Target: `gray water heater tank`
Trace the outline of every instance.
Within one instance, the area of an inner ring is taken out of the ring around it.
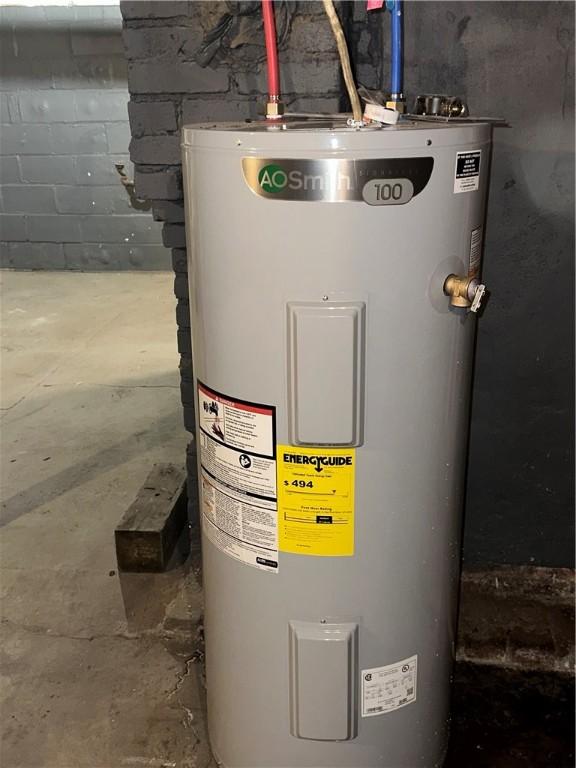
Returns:
[[[448,742],[451,667],[454,659],[462,511],[475,315],[444,294],[447,276],[476,277],[480,266],[492,129],[486,124],[442,124],[404,120],[394,127],[353,129],[340,120],[293,122],[188,126],[183,131],[193,362],[197,399],[197,436],[200,478],[209,735],[215,757],[225,768],[430,768],[442,766]]]

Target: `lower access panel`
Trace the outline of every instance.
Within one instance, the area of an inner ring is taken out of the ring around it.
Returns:
[[[336,303],[328,302],[288,303],[288,342],[289,388],[288,394],[291,443],[298,445],[356,446],[362,443],[364,319],[365,303]]]
[[[336,741],[353,739],[357,734],[356,696],[357,686],[357,647],[358,625],[354,623],[333,624],[314,622],[291,621],[289,625],[290,645],[290,689],[291,733],[298,738]]]

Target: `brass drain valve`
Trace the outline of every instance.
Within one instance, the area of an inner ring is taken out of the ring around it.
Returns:
[[[450,296],[450,305],[462,308],[470,308],[470,311],[476,313],[480,307],[486,290],[486,286],[480,283],[476,277],[465,277],[454,274],[450,274],[445,280],[443,288],[445,295]]]

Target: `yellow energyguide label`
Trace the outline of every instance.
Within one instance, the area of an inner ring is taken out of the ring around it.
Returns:
[[[354,493],[355,449],[305,448],[298,446],[277,445],[278,523],[279,549],[284,552],[322,556],[350,556],[354,554]]]

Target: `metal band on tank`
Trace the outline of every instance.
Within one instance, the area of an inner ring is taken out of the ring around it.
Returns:
[[[376,159],[299,159],[246,157],[242,159],[243,177],[251,190],[257,195],[269,199],[311,202],[365,202],[371,205],[405,204],[425,188],[432,174],[434,159],[430,157],[388,158]]]

